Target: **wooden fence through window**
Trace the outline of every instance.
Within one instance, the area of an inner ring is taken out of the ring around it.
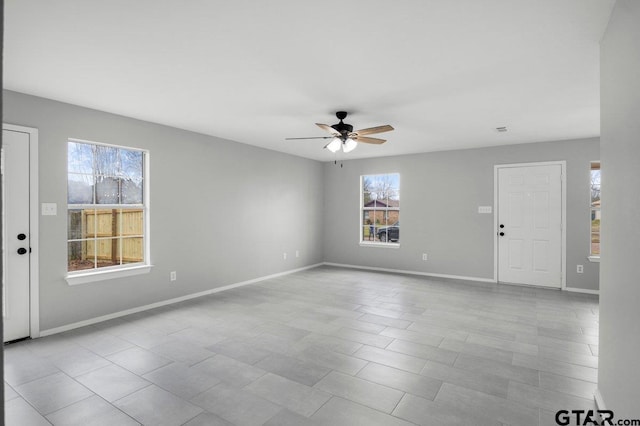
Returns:
[[[82,260],[93,260],[94,255],[99,262],[106,262],[116,265],[121,263],[132,263],[144,261],[143,231],[144,227],[144,213],[142,209],[104,209],[98,210],[86,209],[81,211],[81,217],[74,220],[81,219],[82,247],[79,254]],[[122,251],[122,258],[120,261],[120,247]]]

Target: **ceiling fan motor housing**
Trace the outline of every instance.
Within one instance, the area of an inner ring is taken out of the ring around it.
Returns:
[[[343,119],[347,117],[347,112],[343,111],[337,111],[336,116],[340,121],[340,122],[331,126],[334,129],[341,133],[343,140],[346,138],[349,133],[353,132],[353,126],[349,124],[343,123]]]
[[[353,131],[353,126],[349,124],[346,124],[342,122],[330,126],[339,132],[343,135],[350,133]]]

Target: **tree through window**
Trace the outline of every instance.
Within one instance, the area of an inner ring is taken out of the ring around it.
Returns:
[[[361,242],[396,243],[400,242],[400,203],[399,174],[365,175],[361,177]]]

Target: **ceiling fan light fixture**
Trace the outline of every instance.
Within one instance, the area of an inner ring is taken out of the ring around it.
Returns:
[[[356,148],[357,144],[358,143],[354,140],[350,138],[347,138],[343,145],[343,151],[346,153],[350,152]]]
[[[327,149],[333,153],[335,153],[341,149],[342,143],[341,139],[340,139],[336,137],[332,139],[330,143],[326,146]]]
[[[375,144],[377,145],[385,143],[385,139],[370,137],[368,135],[386,132],[394,130],[393,126],[387,125],[377,126],[353,131],[353,126],[343,121],[347,117],[347,112],[343,111],[338,111],[335,116],[341,121],[331,126],[320,123],[314,123],[321,129],[331,134],[331,136],[315,137],[285,138],[286,140],[309,139],[330,139],[331,141],[323,147],[336,154],[341,148],[344,153],[352,152],[359,143]]]

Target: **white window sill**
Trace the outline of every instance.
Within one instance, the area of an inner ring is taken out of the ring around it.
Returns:
[[[396,249],[400,247],[400,243],[389,243],[373,242],[369,242],[363,241],[358,244],[362,247],[368,247],[389,248],[396,248]]]
[[[106,280],[138,275],[149,273],[153,265],[140,265],[121,269],[101,270],[88,272],[68,274],[65,278],[67,282],[70,286],[83,284]]]
[[[600,263],[600,256],[589,256],[588,259],[590,262],[599,263]]]

